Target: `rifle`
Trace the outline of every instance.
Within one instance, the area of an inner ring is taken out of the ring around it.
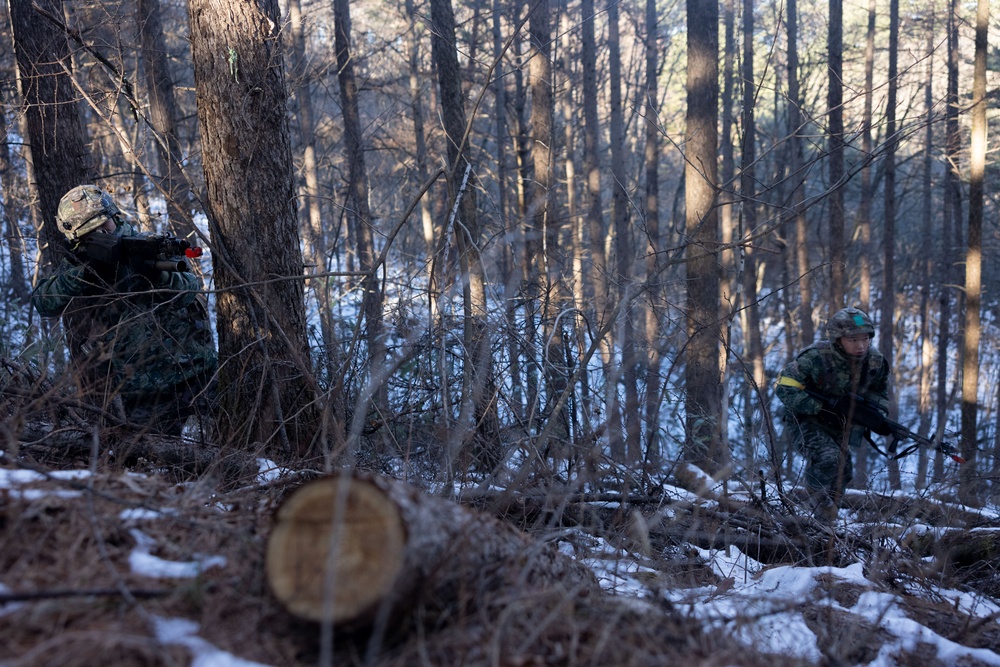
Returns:
[[[91,233],[82,241],[81,248],[89,259],[111,265],[125,264],[144,274],[166,271],[189,272],[188,260],[202,256],[202,248],[191,245],[188,241],[167,235],[142,235],[122,237],[104,233]]]
[[[882,452],[868,436],[869,443],[880,453],[888,458],[897,459],[907,456],[921,446],[930,447],[948,456],[954,461],[961,464],[966,462],[955,447],[945,442],[936,442],[934,438],[928,438],[915,433],[897,422],[891,420],[882,414],[877,407],[860,395],[851,392],[840,398],[833,397],[803,386],[804,391],[823,404],[823,410],[856,424],[862,426],[879,435],[893,437],[887,452]],[[898,442],[909,439],[915,443],[897,453]]]

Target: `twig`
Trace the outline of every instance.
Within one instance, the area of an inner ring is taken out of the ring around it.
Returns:
[[[0,605],[12,603],[39,600],[78,597],[108,597],[123,596],[122,591],[117,589],[69,589],[65,590],[48,590],[40,591],[0,593]],[[136,598],[154,598],[167,596],[174,591],[163,589],[154,589],[152,590],[135,590],[129,591],[130,595]]]

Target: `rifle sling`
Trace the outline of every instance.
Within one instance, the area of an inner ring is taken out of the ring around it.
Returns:
[[[907,456],[914,451],[919,448],[919,444],[914,444],[907,447],[902,452],[896,453],[896,446],[900,439],[895,437],[887,451],[883,451],[875,442],[871,435],[870,431],[865,430],[865,438],[873,449],[882,456],[890,460],[897,460]]]

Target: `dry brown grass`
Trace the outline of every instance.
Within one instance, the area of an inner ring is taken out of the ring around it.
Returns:
[[[184,618],[198,623],[197,636],[243,659],[278,666],[329,664],[392,667],[434,665],[498,666],[565,665],[736,665],[778,667],[805,663],[790,657],[769,655],[746,648],[722,631],[706,632],[701,621],[669,607],[607,594],[584,596],[567,589],[494,591],[485,599],[449,608],[430,617],[417,605],[413,614],[371,632],[333,632],[289,617],[268,592],[263,573],[263,553],[272,513],[291,486],[254,487],[223,494],[208,479],[181,484],[153,471],[139,477],[119,471],[93,477],[90,490],[66,481],[46,480],[0,494],[0,581],[13,593],[46,593],[52,597],[24,601],[18,610],[0,616],[0,654],[10,667],[95,665],[148,666],[191,664],[189,649],[156,639],[155,618]],[[826,605],[803,604],[803,616],[824,645],[828,664],[859,664],[873,658],[887,639],[884,629]],[[196,579],[153,579],[134,573],[128,561],[136,542],[129,530],[133,525],[155,540],[154,556],[184,562],[205,554],[226,557],[226,566],[208,569]],[[970,646],[998,649],[1000,636],[995,623],[972,628],[968,618],[945,605],[911,600],[906,613],[941,634]],[[706,585],[712,579],[688,557],[659,560],[659,585]],[[848,608],[862,591],[830,581],[826,593]],[[126,524],[120,516],[124,509],[160,510],[159,517]],[[899,664],[935,665],[920,644]],[[39,497],[22,495],[33,488]]]

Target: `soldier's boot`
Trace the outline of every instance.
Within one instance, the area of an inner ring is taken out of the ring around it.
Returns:
[[[818,521],[825,524],[831,524],[836,521],[838,514],[838,508],[826,490],[813,490],[810,500],[813,516]]]

